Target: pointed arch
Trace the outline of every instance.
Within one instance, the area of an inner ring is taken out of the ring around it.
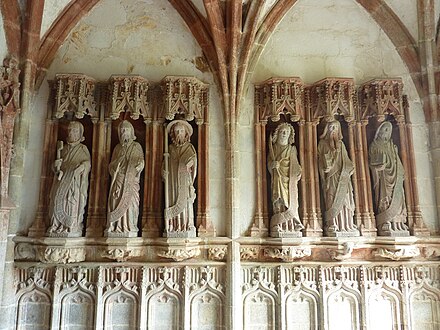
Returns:
[[[420,98],[423,99],[424,91],[422,84],[421,69],[421,63],[418,52],[416,40],[411,35],[406,27],[390,7],[386,4],[385,0],[356,0],[369,14],[386,34],[394,45],[399,55],[407,67]]]
[[[15,57],[20,57],[21,33],[21,12],[19,4],[17,0],[2,0],[0,3],[0,10],[3,17],[3,22],[5,34],[6,42],[9,54]]]
[[[39,70],[37,77],[37,81],[41,81],[47,69],[53,60],[57,51],[75,26],[100,0],[72,0],[64,9],[57,18],[46,33],[41,41],[38,53],[37,66]]]

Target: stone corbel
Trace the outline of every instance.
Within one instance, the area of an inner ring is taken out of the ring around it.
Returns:
[[[287,247],[267,247],[263,248],[263,256],[268,258],[275,259],[279,259],[285,262],[289,262],[311,256],[312,252],[311,247],[303,247],[289,246]]]
[[[75,117],[79,119],[83,118],[85,114],[90,115],[92,121],[98,121],[99,115],[96,109],[95,90],[96,80],[83,74],[58,74],[55,76],[56,84],[56,101],[54,115],[55,118],[62,118],[66,112],[73,112]]]
[[[150,123],[153,119],[148,100],[148,94],[149,84],[148,80],[140,76],[126,75],[112,75],[110,78],[110,85],[109,85],[111,97],[111,103],[110,116],[113,121],[119,118],[121,112],[129,112],[132,119],[137,120],[141,115],[145,123]]]
[[[389,259],[396,261],[404,259],[409,259],[414,258],[420,256],[421,252],[419,248],[414,246],[407,246],[409,247],[395,248],[379,248],[377,249],[373,252],[374,256]]]

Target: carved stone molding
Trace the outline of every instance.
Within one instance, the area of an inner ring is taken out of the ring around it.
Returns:
[[[149,84],[148,80],[140,76],[128,75],[112,75],[110,78],[111,103],[110,118],[114,120],[118,118],[121,112],[130,112],[130,117],[135,120],[138,119],[140,115],[143,117],[145,123],[149,123],[153,120],[148,99],[148,94]]]
[[[402,104],[403,100],[402,96],[403,84],[401,78],[395,79],[376,79],[368,82],[359,87],[360,111],[359,120],[367,120],[370,116],[377,116],[377,121],[382,122],[387,114],[393,114],[396,119],[403,117],[404,113],[403,105]]]
[[[109,248],[109,249],[102,251],[101,254],[102,257],[114,260],[118,262],[122,262],[141,255],[141,251],[139,250],[132,249],[126,248]]]
[[[298,121],[305,118],[304,107],[304,85],[300,78],[294,77],[289,78],[272,78],[265,81],[261,84],[255,86],[255,105],[258,109],[260,121],[267,121],[268,118],[275,122],[280,121],[280,114],[289,114],[292,122]]]
[[[405,259],[409,259],[414,258],[420,256],[421,253],[419,247],[409,246],[408,247],[396,248],[379,248],[374,251],[374,256],[393,260],[395,261]]]
[[[195,119],[197,125],[202,124],[206,119],[205,114],[209,101],[209,90],[208,85],[194,77],[174,76],[167,76],[161,81],[161,85],[163,96],[163,111],[162,116],[168,120],[173,120],[177,114],[182,114],[187,121],[191,121]]]
[[[166,248],[162,248],[158,250],[157,255],[160,257],[174,260],[175,261],[182,261],[188,259],[194,258],[200,255],[201,251],[199,247],[168,247]]]
[[[273,259],[279,259],[285,262],[290,262],[294,260],[300,259],[311,256],[313,250],[309,247],[302,247],[291,246],[287,247],[267,247],[263,248],[263,256]]]
[[[317,82],[308,88],[310,92],[311,103],[311,110],[310,119],[315,121],[323,117],[326,121],[330,121],[334,119],[336,115],[343,115],[346,121],[350,122],[354,120],[354,110],[357,103],[356,91],[355,89],[354,80],[350,78],[326,78]]]
[[[353,250],[354,250],[355,244],[354,242],[345,242],[338,247],[338,249],[328,249],[328,252],[332,260],[338,260],[340,261],[345,260],[351,258]]]
[[[208,249],[208,259],[216,261],[223,261],[226,259],[227,247],[213,247]]]
[[[85,261],[86,257],[86,252],[84,248],[74,248],[52,247],[42,247],[37,250],[37,256],[40,261],[44,263],[53,263],[57,264],[59,263],[64,264],[69,263],[73,263]]]
[[[190,294],[193,294],[197,291],[203,291],[207,289],[211,289],[220,293],[224,298],[225,288],[223,282],[225,280],[222,275],[220,269],[216,267],[206,266],[202,267],[195,268],[191,267],[185,267],[185,281],[189,287]]]
[[[16,115],[20,112],[20,99],[19,101],[20,89],[19,76],[18,61],[12,58],[10,59],[5,59],[2,66],[0,68],[0,206],[4,208],[11,208],[13,205],[8,198],[9,176],[11,161],[13,154],[13,135],[15,119]]]
[[[37,252],[36,247],[33,245],[29,243],[17,243],[14,250],[15,255],[14,256],[15,260],[36,260]]]
[[[84,117],[85,114],[89,114],[92,120],[97,120],[99,115],[96,109],[95,92],[96,80],[83,74],[58,74],[55,76],[56,84],[56,107],[54,113],[54,118],[62,118],[66,112],[73,112],[75,117],[79,119]]]
[[[252,246],[254,247],[241,247],[240,250],[240,259],[246,261],[248,261],[258,259],[260,251],[260,247]]]

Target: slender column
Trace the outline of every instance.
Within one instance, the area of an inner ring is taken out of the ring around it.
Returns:
[[[430,153],[432,160],[432,164],[434,180],[436,196],[437,216],[440,215],[440,121],[437,121],[430,124],[429,128],[430,132],[430,140],[431,144]]]
[[[403,118],[397,118],[397,124],[399,129],[400,141],[401,149],[400,147],[402,162],[407,178],[410,174],[410,167],[408,159],[407,150],[406,145],[407,147],[407,141],[405,131],[405,124]],[[408,215],[408,224],[411,230],[413,227],[414,222],[413,213],[413,204],[411,186],[409,179],[405,179],[404,184],[406,204]]]
[[[52,169],[55,158],[55,153],[52,147],[55,146],[58,138],[58,121],[49,117],[46,121],[46,126],[44,139],[43,154],[41,177],[39,195],[39,201],[36,218],[33,224],[30,228],[28,234],[29,237],[40,237],[44,236],[46,228],[48,224],[48,212],[50,192],[50,188],[52,184],[53,175],[53,171]]]
[[[151,138],[152,142],[152,154],[151,175],[153,181],[151,186],[152,188],[152,192],[150,198],[151,218],[147,219],[148,226],[154,228],[161,228],[163,206],[162,199],[163,184],[162,179],[162,168],[164,136],[165,132],[163,122],[158,120],[153,121]]]
[[[198,156],[199,160],[198,171],[198,207],[197,218],[198,236],[209,237],[216,236],[216,231],[210,219],[209,210],[209,146],[208,142],[209,130],[209,124],[206,119],[202,124],[198,126],[199,130],[198,139]]]
[[[420,208],[418,191],[416,171],[414,152],[409,152],[414,150],[413,140],[412,133],[412,128],[411,123],[406,123],[404,126],[407,139],[406,146],[409,155],[408,159],[410,170],[409,174],[409,178],[411,186],[412,198],[413,205],[412,206],[413,214],[412,212],[413,220],[413,226],[412,231],[415,236],[429,236],[430,234],[428,229],[424,223],[421,212]]]
[[[308,170],[305,165],[306,164],[305,157],[305,147],[304,143],[305,125],[305,121],[303,120],[299,122],[299,149],[298,147],[299,154],[299,158],[300,164],[302,168],[302,178],[300,182],[301,191],[302,217],[302,223],[307,225],[309,217],[308,210],[308,206],[306,194],[307,190],[306,182],[308,178]]]
[[[370,214],[371,224],[373,228],[376,228],[376,223],[374,215],[373,199],[372,194],[371,180],[370,171],[368,167],[366,165],[365,172],[365,176],[366,182],[365,182],[367,190],[368,208],[368,210]],[[362,122],[361,129],[362,129],[363,149],[364,156],[364,160],[368,160],[369,155],[368,154],[368,149],[367,136],[366,129],[368,122]]]
[[[367,176],[368,168],[366,168],[366,164],[368,164],[368,152],[367,154],[363,151],[368,148],[364,144],[363,132],[364,125],[360,122],[356,122],[356,152],[357,176],[359,191],[360,212],[360,216],[362,225],[360,228],[362,236],[376,236],[376,229],[373,223],[369,207],[370,182]]]
[[[91,160],[91,167],[89,199],[87,223],[86,236],[89,237],[97,237],[102,236],[102,232],[100,233],[99,227],[100,225],[98,208],[100,207],[99,196],[104,193],[100,184],[100,178],[105,174],[101,172],[102,165],[101,167],[102,162],[101,158],[103,152],[100,147],[102,143],[103,135],[101,122],[95,121],[93,123],[93,130]]]
[[[267,161],[266,144],[267,146],[266,137],[266,126],[267,122],[262,122],[262,124],[260,127],[261,133],[260,131],[261,145],[260,143],[262,154],[261,153],[262,165],[262,185],[263,191],[262,189],[263,213],[263,225],[262,230],[267,231],[269,227],[269,218],[268,205],[270,198],[268,198],[267,189],[268,184],[267,179]]]
[[[319,194],[319,183],[317,165],[317,138],[316,127],[317,123],[307,122],[306,125],[306,138],[307,142],[304,146],[306,155],[305,160],[307,164],[303,169],[307,168],[307,182],[305,182],[307,187],[306,193],[308,200],[309,209],[308,214],[308,223],[305,230],[303,232],[305,236],[310,236],[317,237],[322,236],[322,228],[319,222],[320,220],[320,208],[319,203],[320,199]]]
[[[154,212],[155,206],[153,203],[154,196],[156,192],[154,189],[157,179],[153,174],[155,154],[155,147],[154,143],[157,142],[154,137],[154,124],[150,123],[146,125],[145,138],[145,158],[144,181],[144,194],[142,218],[142,237],[156,237],[160,236],[159,224],[154,217]]]
[[[254,129],[255,139],[256,143],[255,147],[256,153],[256,174],[257,178],[256,183],[256,212],[254,220],[254,227],[260,228],[263,221],[263,210],[262,206],[263,202],[263,196],[264,192],[262,182],[262,172],[264,168],[262,161],[262,157],[261,134],[261,129],[262,123],[256,123]]]
[[[348,122],[349,136],[349,151],[350,157],[354,165],[354,172],[352,176],[352,180],[354,192],[355,210],[355,222],[359,229],[362,223],[360,213],[361,209],[358,183],[358,171],[356,159],[355,144],[354,130],[355,122]]]

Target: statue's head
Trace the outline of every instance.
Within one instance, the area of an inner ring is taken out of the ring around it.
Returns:
[[[181,120],[175,120],[170,124],[169,129],[170,136],[174,144],[181,145],[189,141],[192,134],[193,134],[193,130],[191,126],[188,122]]]
[[[76,121],[73,121],[69,123],[67,130],[68,131],[67,142],[71,144],[74,143],[78,143],[83,141],[84,139],[83,135],[84,131],[84,127],[83,126],[80,122]]]
[[[390,141],[392,132],[392,124],[388,121],[384,121],[378,128],[375,135],[375,140],[386,141]]]
[[[275,129],[272,142],[284,146],[288,144],[290,145],[294,144],[295,132],[293,126],[288,123],[282,123]]]
[[[342,132],[340,122],[336,120],[332,120],[332,121],[327,122],[326,127],[325,125],[324,131],[320,137],[322,139],[342,140]]]
[[[125,120],[120,123],[118,128],[119,140],[121,144],[125,144],[134,141],[136,138],[134,131],[134,128],[130,122],[126,120]]]

